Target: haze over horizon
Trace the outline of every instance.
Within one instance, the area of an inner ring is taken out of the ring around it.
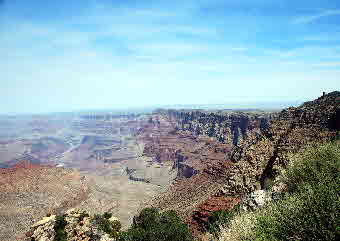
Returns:
[[[39,0],[0,0],[0,54],[1,78],[0,113],[49,112],[88,109],[116,109],[159,105],[239,103],[258,102],[288,102],[312,100],[321,95],[322,91],[329,92],[340,89],[340,2],[336,0],[314,1],[231,0],[144,1],[118,0],[47,1]]]

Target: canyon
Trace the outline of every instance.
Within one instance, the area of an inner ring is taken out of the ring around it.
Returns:
[[[190,226],[192,231],[199,236],[203,229],[208,217],[212,211],[231,209],[248,194],[258,190],[266,190],[271,189],[275,194],[283,191],[284,187],[278,182],[272,186],[277,175],[285,169],[290,155],[311,146],[315,146],[332,140],[339,135],[340,92],[336,91],[299,106],[289,108],[277,113],[226,113],[186,110],[159,110],[160,117],[156,116],[156,122],[155,126],[160,127],[165,120],[173,126],[172,130],[162,132],[163,128],[158,128],[157,134],[153,134],[144,151],[149,155],[160,161],[174,160],[175,166],[179,169],[178,176],[170,189],[153,200],[152,206],[165,210],[171,209],[177,211]]]
[[[0,184],[5,188],[0,191],[1,204],[0,215],[2,239],[7,240],[15,234],[19,238],[34,221],[41,218],[48,213],[57,214],[65,211],[70,208],[83,208],[91,214],[97,213],[110,212],[122,222],[124,229],[132,223],[132,217],[145,207],[156,207],[162,211],[174,209],[188,225],[195,237],[201,238],[204,230],[204,226],[211,212],[219,210],[229,210],[240,203],[246,195],[258,190],[270,190],[275,193],[283,191],[284,187],[275,181],[278,174],[284,170],[288,163],[290,155],[311,146],[330,141],[339,135],[340,127],[340,92],[335,91],[297,107],[292,107],[279,111],[243,110],[222,110],[158,109],[151,113],[111,116],[107,113],[94,115],[84,114],[74,119],[69,116],[53,121],[46,117],[34,120],[19,121],[23,131],[1,136],[1,167]],[[1,122],[13,127],[13,121],[6,119]],[[38,200],[37,205],[31,200]]]
[[[33,223],[49,213],[59,214],[73,207],[84,207],[91,214],[110,212],[119,218],[124,228],[131,224],[133,216],[137,214],[145,201],[165,190],[176,176],[170,166],[161,166],[142,154],[143,143],[139,143],[135,137],[136,133],[147,120],[146,116],[124,115],[110,115],[106,113],[105,118],[101,113],[94,116],[81,115],[74,117],[63,115],[57,118],[50,115],[43,116],[3,117],[0,148],[0,201],[0,240],[7,240],[20,239]]]

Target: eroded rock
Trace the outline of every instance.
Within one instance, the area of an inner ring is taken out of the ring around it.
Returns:
[[[89,241],[91,240],[96,241],[114,241],[115,239],[110,237],[110,236],[99,229],[97,225],[93,221],[93,217],[90,217],[84,210],[80,209],[71,209],[66,211],[63,217],[66,223],[64,230],[66,233],[68,241],[76,241],[80,240]],[[53,241],[56,235],[55,227],[56,223],[57,215],[53,215],[49,217],[45,217],[40,221],[32,225],[30,231],[26,233],[27,241],[32,239],[36,241]],[[111,222],[118,221],[118,218],[112,217],[108,220]]]
[[[262,207],[266,204],[272,200],[272,196],[271,192],[268,192],[264,190],[257,190],[249,194],[244,198],[242,200],[241,205],[241,209],[245,211],[253,211],[257,209],[258,208]]]

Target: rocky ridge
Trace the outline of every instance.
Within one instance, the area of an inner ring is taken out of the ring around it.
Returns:
[[[241,198],[246,197],[257,191],[270,188],[279,172],[285,168],[289,159],[289,155],[297,152],[311,145],[316,145],[329,141],[336,136],[340,125],[339,111],[340,97],[340,92],[332,92],[313,101],[304,103],[301,107],[292,107],[277,113],[248,115],[244,113],[227,114],[192,111],[160,110],[152,116],[156,119],[149,125],[157,129],[157,135],[149,135],[145,145],[145,154],[154,157],[158,162],[172,161],[179,170],[177,178],[168,192],[156,198],[152,205],[162,209],[173,209],[179,212],[192,225],[203,222],[208,214],[202,206],[219,196],[221,201],[226,198]],[[218,201],[220,210],[229,206],[228,202]],[[273,185],[273,191],[282,191],[282,185]],[[188,168],[193,169],[189,175],[183,175]],[[167,123],[168,129],[158,128]]]
[[[234,163],[229,170],[228,178],[225,187],[230,193],[249,193],[258,189],[265,189],[269,188],[275,178],[280,171],[285,168],[289,159],[289,155],[304,149],[309,146],[324,143],[335,137],[340,129],[339,126],[340,120],[339,116],[340,106],[340,92],[336,91],[323,96],[313,101],[307,102],[299,107],[292,107],[284,110],[274,119],[270,121],[268,130],[263,131],[261,135],[254,139],[250,138],[240,146],[235,147],[231,154],[231,158]],[[280,189],[277,185],[273,189]]]
[[[147,156],[162,165],[172,165],[173,170],[177,172],[177,177],[167,192],[155,198],[149,205],[164,210],[172,209],[177,211],[179,215],[189,223],[193,232],[200,228],[200,225],[206,221],[211,211],[215,210],[232,208],[235,204],[235,200],[239,201],[238,197],[230,196],[226,197],[221,191],[228,170],[233,164],[229,157],[229,153],[235,147],[233,130],[238,133],[244,133],[237,138],[238,146],[249,136],[255,136],[260,134],[262,129],[271,117],[268,114],[268,120],[261,112],[261,115],[254,114],[248,118],[243,113],[236,113],[235,115],[207,114],[199,114],[195,112],[194,116],[198,116],[201,122],[202,134],[198,134],[191,129],[187,129],[185,125],[182,129],[182,119],[177,119],[176,116],[181,116],[188,119],[188,122],[192,123],[199,122],[193,117],[184,117],[187,115],[192,116],[192,114],[184,114],[183,110],[179,114],[172,110],[168,111],[160,110],[152,115],[148,123],[140,129],[138,134],[139,142],[144,143],[144,151],[143,155]],[[222,133],[222,130],[229,130],[224,134],[224,139],[206,135],[204,130],[209,130],[210,122],[212,118],[215,122],[215,133]]]

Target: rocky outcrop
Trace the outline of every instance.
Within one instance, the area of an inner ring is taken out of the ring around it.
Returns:
[[[266,189],[277,175],[287,164],[290,153],[295,153],[309,146],[323,143],[329,141],[336,136],[339,129],[336,124],[338,120],[337,118],[340,102],[340,92],[332,92],[313,101],[304,103],[301,107],[292,107],[282,111],[276,118],[270,121],[269,128],[260,135],[253,138],[249,138],[241,145],[233,149],[230,157],[234,163],[229,170],[228,176],[225,187],[232,193],[249,193],[258,189]]]
[[[207,224],[210,216],[212,212],[222,210],[230,211],[231,210],[238,204],[240,203],[240,199],[236,197],[230,197],[222,195],[216,195],[206,200],[201,204],[193,211],[192,216],[188,219],[188,223],[190,224],[191,229],[195,232],[196,230],[205,231],[204,228]]]
[[[242,200],[241,205],[241,209],[245,211],[253,211],[263,206],[272,200],[272,193],[264,190],[257,190],[245,196]]]
[[[70,209],[61,216],[52,215],[44,218],[31,226],[30,231],[26,233],[26,240],[29,241],[33,240],[38,241],[54,241],[57,234],[55,229],[61,229],[61,231],[65,233],[68,241],[76,241],[80,240],[89,241],[114,241],[115,239],[110,237],[110,236],[99,229],[95,223],[94,218],[89,216],[84,210],[78,209]],[[112,217],[108,220],[111,222],[117,221],[117,219]],[[60,219],[63,223],[60,224]],[[64,225],[61,227],[57,227],[59,226]]]
[[[31,226],[31,230],[30,231],[26,233],[26,236],[30,238],[29,240],[38,240],[53,241],[56,233],[55,232],[54,227],[56,219],[56,215],[51,215],[53,216],[45,217],[41,220]]]

